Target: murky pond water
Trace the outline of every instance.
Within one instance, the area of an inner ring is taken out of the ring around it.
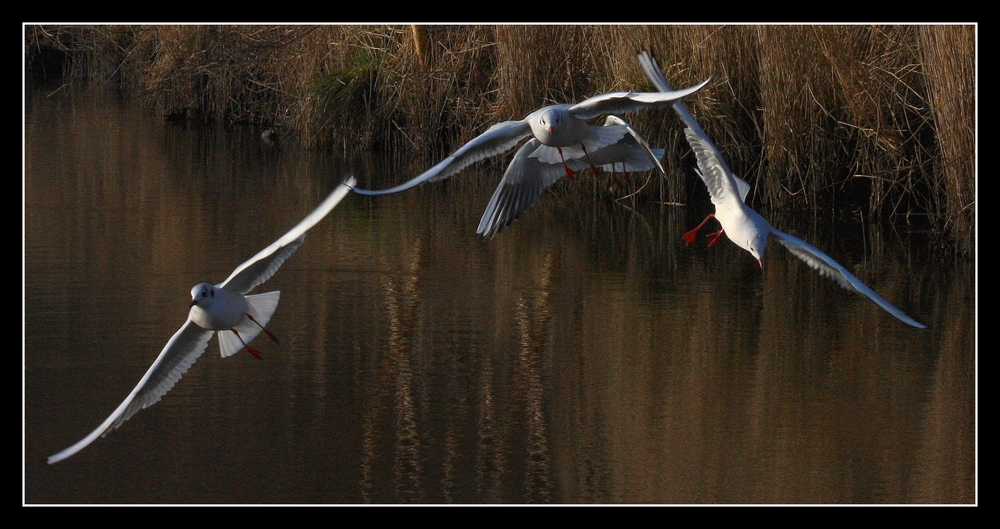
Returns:
[[[255,131],[170,126],[148,111],[90,95],[41,97],[29,93],[26,104],[24,199],[24,502],[29,503],[269,503],[967,503],[976,501],[975,274],[970,264],[940,264],[916,237],[891,230],[808,221],[779,226],[821,247],[930,329],[911,329],[870,302],[821,278],[778,245],[771,248],[764,269],[728,240],[714,248],[685,247],[679,236],[710,209],[704,203],[682,209],[607,199],[604,176],[559,183],[523,218],[489,242],[477,239],[474,229],[493,189],[503,169],[482,163],[444,182],[385,197],[350,196],[309,233],[304,244],[258,292],[281,290],[282,300],[269,326],[281,344],[258,339],[262,361],[243,353],[222,359],[214,338],[203,356],[163,399],[66,461],[48,466],[44,459],[87,435],[123,400],[186,317],[191,285],[224,280],[234,268],[294,225],[349,173],[377,187],[422,170],[416,163],[403,166],[368,155],[323,155],[262,142]]]

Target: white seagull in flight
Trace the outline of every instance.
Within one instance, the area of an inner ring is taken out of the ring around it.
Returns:
[[[476,233],[486,238],[492,238],[498,232],[512,223],[524,212],[535,205],[544,190],[565,174],[563,162],[545,163],[533,155],[540,145],[538,139],[532,138],[519,149],[507,168],[482,217]],[[624,172],[648,171],[655,168],[665,175],[660,159],[665,155],[663,149],[652,149],[643,137],[626,122],[617,116],[608,115],[603,126],[608,127],[624,127],[627,134],[619,141],[590,153],[587,160],[583,158],[568,159],[565,164],[572,172],[589,168],[591,163],[613,173],[620,168]]]
[[[367,195],[378,195],[396,193],[429,181],[438,181],[453,175],[474,162],[508,151],[529,135],[538,142],[533,150],[523,155],[537,158],[540,163],[561,163],[566,175],[572,177],[574,172],[569,161],[576,159],[588,160],[588,165],[596,173],[596,164],[592,158],[598,150],[620,142],[628,133],[627,127],[619,125],[591,125],[585,121],[606,114],[618,114],[650,109],[661,109],[698,91],[709,83],[709,79],[695,86],[682,90],[650,93],[614,92],[594,96],[579,103],[546,106],[532,112],[522,120],[501,122],[494,125],[433,167],[407,182],[389,189],[379,190],[354,189],[356,193]]]
[[[774,228],[761,216],[743,202],[750,187],[746,182],[732,174],[719,151],[689,113],[680,101],[672,105],[686,126],[684,132],[697,160],[698,172],[706,186],[716,210],[698,226],[684,235],[684,240],[689,244],[693,241],[699,229],[714,216],[722,226],[721,231],[709,235],[710,246],[716,245],[722,233],[739,246],[747,251],[757,260],[761,267],[768,236],[772,237],[803,261],[823,275],[834,280],[843,287],[864,295],[901,321],[918,328],[927,328],[884,299],[833,259],[815,247],[795,237]],[[663,74],[646,52],[641,52],[638,57],[648,77],[660,91],[671,90]]]
[[[192,287],[189,318],[171,338],[133,390],[102,424],[79,442],[48,458],[49,465],[64,460],[86,447],[97,438],[118,427],[140,410],[157,402],[166,394],[206,349],[209,339],[218,330],[221,355],[226,358],[244,348],[258,359],[260,352],[248,345],[262,331],[277,343],[277,338],[265,328],[279,301],[280,291],[251,295],[245,294],[270,278],[282,264],[304,241],[306,232],[333,210],[355,184],[353,176],[340,185],[313,211],[281,238],[242,264],[223,282],[216,285],[202,283]]]

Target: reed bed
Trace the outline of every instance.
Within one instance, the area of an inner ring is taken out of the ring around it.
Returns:
[[[755,185],[751,203],[774,216],[810,211],[817,218],[859,216],[928,231],[934,241],[969,256],[975,241],[975,150],[976,26],[968,25],[604,25],[376,26],[372,25],[214,26],[26,26],[25,51],[29,77],[51,76],[54,63],[63,79],[112,85],[165,113],[187,108],[190,118],[212,123],[237,122],[278,129],[283,136],[311,148],[366,149],[432,163],[498,120],[518,119],[543,104],[577,101],[595,94],[615,90],[652,90],[634,55],[641,49],[651,50],[674,87],[687,86],[714,75],[713,84],[685,103],[720,148],[734,170]],[[691,174],[692,158],[673,112],[646,112],[626,116],[654,145],[664,148],[671,177],[643,190],[644,197],[665,202],[688,202],[705,194]]]

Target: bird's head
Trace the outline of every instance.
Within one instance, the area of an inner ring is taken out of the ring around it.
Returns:
[[[203,306],[211,302],[215,297],[215,289],[213,285],[206,283],[202,283],[192,287],[191,294],[191,301],[188,307],[193,307],[196,305]]]
[[[556,107],[547,107],[540,110],[537,119],[529,120],[531,125],[534,136],[539,139],[542,143],[546,143],[552,137],[558,135],[558,130],[565,119],[561,110]]]
[[[769,223],[749,207],[742,207],[738,209],[742,214],[729,217],[729,224],[723,222],[725,232],[733,242],[751,254],[763,268],[762,260],[764,256],[768,236],[771,231]],[[730,215],[733,214],[728,210],[724,210]]]
[[[763,266],[762,260],[763,258],[767,241],[767,236],[766,232],[755,230],[747,240],[744,247],[758,262],[762,269]]]
[[[762,229],[755,223],[746,223],[726,232],[737,245],[751,254],[761,267],[763,267],[762,261],[766,247],[768,230]]]

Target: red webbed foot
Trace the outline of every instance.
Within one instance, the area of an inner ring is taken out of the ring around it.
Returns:
[[[260,355],[260,351],[256,349],[249,346],[243,339],[241,335],[234,329],[230,329],[237,337],[243,345],[246,350],[257,359],[262,359]],[[251,316],[251,318],[256,324],[256,322]]]
[[[689,245],[693,243],[697,235],[700,230],[710,219],[714,218],[714,214],[709,214],[700,224],[691,230],[686,233],[682,236],[683,240]],[[718,235],[719,234],[715,234],[717,239]],[[709,246],[712,246],[711,242]],[[711,234],[709,237],[711,238]]]
[[[249,353],[253,356],[259,360],[263,360],[260,354],[260,351],[254,348],[248,346],[244,346],[248,353]]]

